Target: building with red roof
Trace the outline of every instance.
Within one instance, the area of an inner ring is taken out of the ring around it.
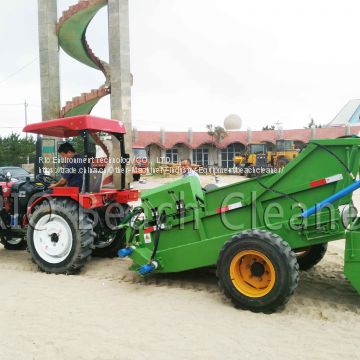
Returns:
[[[357,135],[360,130],[360,126],[339,126],[335,127],[331,127],[304,129],[251,131],[228,131],[228,135],[218,144],[212,143],[212,139],[207,132],[195,132],[190,129],[186,132],[164,131],[166,130],[154,131],[139,131],[134,128],[133,135],[133,148],[145,148],[149,155],[151,164],[162,162],[166,159],[169,162],[178,162],[184,158],[190,158],[192,162],[203,166],[214,165],[225,167],[233,167],[233,157],[243,152],[249,143],[266,143],[270,149],[274,147],[277,140],[293,140],[296,148],[302,149],[312,139],[331,139],[346,135]]]

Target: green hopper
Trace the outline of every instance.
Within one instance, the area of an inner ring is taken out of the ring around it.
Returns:
[[[142,275],[177,272],[206,267],[215,267],[220,288],[235,306],[253,311],[272,312],[285,304],[296,289],[299,279],[299,270],[307,270],[319,262],[325,254],[328,242],[346,238],[345,259],[345,275],[360,294],[360,220],[356,216],[356,210],[352,204],[352,191],[360,185],[355,181],[359,171],[360,151],[360,138],[344,138],[332,140],[314,140],[292,161],[280,172],[250,179],[210,190],[203,189],[196,177],[184,178],[142,193],[141,206],[134,209],[128,222],[119,226],[127,229],[127,247],[119,251],[119,256],[129,256],[133,262],[132,268]]]

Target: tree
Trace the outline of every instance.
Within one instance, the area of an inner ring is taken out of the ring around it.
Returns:
[[[272,126],[267,125],[263,127],[262,128],[263,131],[271,130],[275,130],[275,125],[270,125]]]
[[[321,124],[317,125],[314,120],[315,119],[311,118],[309,123],[307,127],[304,127],[305,129],[314,127],[317,128],[322,128],[322,125]]]
[[[30,164],[34,162],[36,153],[36,143],[35,139],[31,136],[26,138],[19,135],[19,134],[13,133],[12,134],[4,137],[0,137],[0,165],[3,166],[20,166],[21,164],[25,164],[29,160]]]
[[[223,127],[219,126],[215,126],[211,124],[207,124],[209,125],[206,125],[208,135],[211,137],[212,151],[213,154],[214,152],[215,145],[219,145],[220,142],[228,135],[226,130]],[[218,162],[214,159],[213,160],[214,164]],[[216,175],[215,172],[214,175]]]
[[[228,135],[226,130],[223,127],[219,126],[215,126],[215,127],[211,124],[207,124],[209,125],[206,125],[208,135],[211,136],[211,141],[213,145],[215,144],[217,145]]]

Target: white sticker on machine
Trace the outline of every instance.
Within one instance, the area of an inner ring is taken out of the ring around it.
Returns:
[[[151,242],[151,234],[149,233],[145,234],[144,235],[144,240],[146,244],[152,243]]]

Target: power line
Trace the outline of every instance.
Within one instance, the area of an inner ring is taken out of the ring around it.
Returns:
[[[26,68],[32,64],[36,61],[38,60],[38,56],[28,63],[24,65],[20,68],[14,72],[10,74],[6,77],[0,81],[0,85],[1,84],[5,82],[22,71]]]
[[[11,103],[7,104],[0,104],[0,106],[5,106],[3,107],[12,106],[24,106],[24,103],[14,103],[10,104]],[[35,104],[27,103],[27,106],[30,107],[36,107],[38,108],[42,106]]]
[[[0,104],[0,106],[22,106],[25,104],[21,103],[15,103],[17,104],[14,103],[12,104]]]

